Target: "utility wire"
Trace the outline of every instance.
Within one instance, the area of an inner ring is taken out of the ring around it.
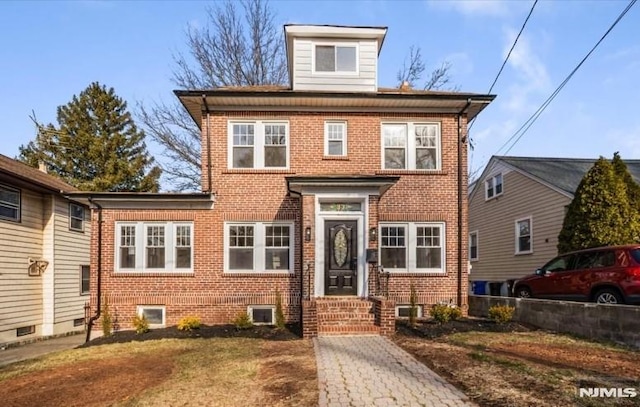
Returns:
[[[601,43],[631,8],[635,4],[637,0],[632,0],[616,19],[609,28],[579,63],[556,89],[551,95],[517,131],[497,150],[496,155],[515,138],[511,146],[504,152],[505,156],[514,147],[533,124],[555,98],[573,76]]]

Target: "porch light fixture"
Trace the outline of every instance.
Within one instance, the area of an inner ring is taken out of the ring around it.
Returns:
[[[311,240],[311,229],[310,227],[306,227],[305,230],[305,240],[306,242],[310,242]]]
[[[370,228],[369,233],[369,241],[373,242],[377,241],[377,228],[373,227],[374,228]]]

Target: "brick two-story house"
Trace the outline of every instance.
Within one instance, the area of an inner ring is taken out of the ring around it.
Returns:
[[[406,313],[411,284],[416,288],[420,308],[443,300],[466,306],[467,280],[467,137],[467,123],[494,99],[491,95],[378,88],[378,57],[387,29],[380,27],[355,27],[288,25],[284,27],[291,85],[175,91],[176,95],[202,130],[202,194],[89,194],[97,209],[93,221],[102,223],[93,239],[95,269],[101,273],[92,280],[94,310],[99,290],[126,326],[135,312],[143,312],[160,325],[173,325],[184,315],[197,315],[207,324],[228,323],[241,312],[248,312],[255,322],[273,322],[277,291],[281,295],[287,320],[302,323],[304,335],[355,332],[392,332],[395,313]]]

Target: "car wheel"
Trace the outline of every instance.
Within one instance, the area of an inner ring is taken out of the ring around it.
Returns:
[[[602,289],[595,294],[594,300],[596,303],[603,304],[623,304],[624,302],[621,296],[617,290],[613,289]]]
[[[527,287],[517,287],[515,292],[515,296],[521,298],[531,298],[531,290]]]

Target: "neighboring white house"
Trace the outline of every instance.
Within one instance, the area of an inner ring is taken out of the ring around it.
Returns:
[[[46,336],[57,335],[84,330],[85,321],[84,306],[88,299],[89,291],[91,223],[88,218],[90,210],[82,203],[66,199],[65,194],[77,189],[46,173],[0,154],[0,345]]]

